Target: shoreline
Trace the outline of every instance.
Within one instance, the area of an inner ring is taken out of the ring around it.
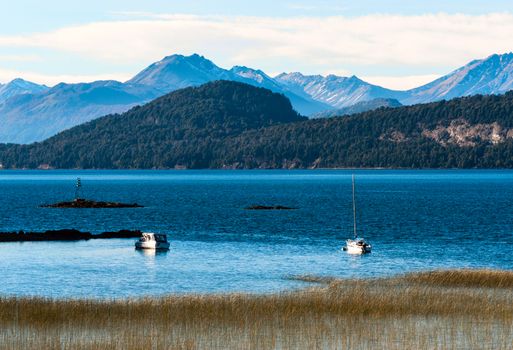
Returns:
[[[0,168],[0,174],[4,172],[20,172],[24,171],[45,173],[43,172],[64,171],[68,172],[75,171],[89,172],[102,171],[114,171],[112,172],[135,171],[145,172],[152,171],[163,171],[186,172],[213,171],[227,172],[232,171],[238,171],[242,172],[249,171],[318,171],[337,171],[342,170],[347,171],[351,170],[356,171],[377,170],[382,171],[513,171],[513,168],[506,168],[502,167],[498,168],[422,168],[400,167],[345,167],[323,168],[224,168],[190,168],[186,169],[172,168],[53,168],[49,169],[27,168]]]
[[[347,287],[375,286],[380,285],[404,287],[408,285],[415,285],[427,287],[436,287],[456,289],[469,289],[473,288],[494,289],[511,289],[511,295],[513,299],[513,270],[473,268],[452,268],[450,269],[437,269],[413,272],[408,272],[387,276],[351,278],[311,275],[301,275],[283,276],[284,279],[306,283],[306,286],[277,291],[261,292],[235,291],[219,292],[198,292],[176,293],[157,295],[124,296],[119,298],[105,297],[57,297],[34,295],[25,296],[5,295],[0,294],[0,301],[12,298],[19,300],[42,300],[54,302],[71,302],[80,301],[104,304],[111,302],[115,303],[127,301],[131,302],[164,301],[169,299],[208,298],[216,299],[221,298],[242,297],[252,299],[288,297],[307,294],[312,291],[320,291],[335,288],[342,286]]]
[[[282,348],[287,349],[343,348],[360,349],[507,348],[512,343],[513,311],[513,272],[497,270],[447,270],[415,273],[383,278],[352,280],[333,279],[317,286],[279,294],[253,295],[240,293],[131,298],[116,300],[78,299],[56,299],[36,297],[0,297],[0,342],[8,339],[14,348],[134,349],[155,348],[184,349],[236,349],[247,348],[270,349]]]

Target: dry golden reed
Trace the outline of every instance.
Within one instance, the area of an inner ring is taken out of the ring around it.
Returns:
[[[226,295],[195,295],[119,300],[60,300],[40,298],[0,298],[0,349],[263,349],[513,349],[513,272],[484,270],[454,270],[410,274],[389,278],[354,280],[340,280],[302,276],[297,279],[322,283],[306,290],[268,295],[230,294]]]

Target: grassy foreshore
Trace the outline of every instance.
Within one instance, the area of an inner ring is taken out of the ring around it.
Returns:
[[[412,274],[392,278],[357,280],[319,279],[317,286],[300,291],[260,296],[239,294],[223,295],[175,296],[117,301],[82,300],[59,300],[5,297],[0,299],[0,348],[5,349],[510,349],[513,342],[513,272],[481,270],[462,270]],[[315,282],[317,278],[306,276],[307,280]]]

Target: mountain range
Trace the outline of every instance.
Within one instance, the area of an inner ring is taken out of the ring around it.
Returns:
[[[513,53],[499,55],[493,55],[481,60],[476,60],[426,85],[406,91],[391,90],[368,83],[354,76],[349,77],[310,75],[304,75],[298,72],[283,73],[273,78],[260,70],[242,66],[224,69],[202,56],[195,54],[190,56],[172,55],[154,63],[126,82],[108,81],[74,84],[61,83],[51,88],[18,79],[0,87],[0,143],[29,143],[43,140],[61,131],[107,114],[124,112],[137,105],[144,104],[158,97],[181,88],[200,85],[211,81],[222,80],[236,81],[267,89],[287,96],[297,112],[308,116],[331,110],[340,110],[334,113],[351,113],[345,108],[373,100],[393,99],[404,105],[409,105],[478,94],[501,94],[513,88]],[[380,102],[369,102],[366,108],[373,108]]]
[[[0,162],[5,169],[33,168],[96,169],[124,169],[287,168],[391,167],[396,168],[513,168],[513,91],[500,95],[480,95],[430,103],[390,108],[382,108],[350,116],[309,119],[298,114],[284,95],[242,83],[230,81],[215,81],[196,87],[189,87],[175,91],[121,114],[108,115],[66,130],[42,142],[28,145],[0,144]]]

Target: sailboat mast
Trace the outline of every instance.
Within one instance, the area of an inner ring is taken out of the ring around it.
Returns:
[[[82,184],[81,183],[81,178],[77,178],[77,180],[75,190],[75,200],[76,200],[80,199],[81,195]]]
[[[355,239],[357,238],[357,234],[356,217],[356,212],[355,193],[355,177],[353,173],[352,178],[352,192],[353,210],[353,216],[354,226],[353,224],[354,230],[354,235]]]

